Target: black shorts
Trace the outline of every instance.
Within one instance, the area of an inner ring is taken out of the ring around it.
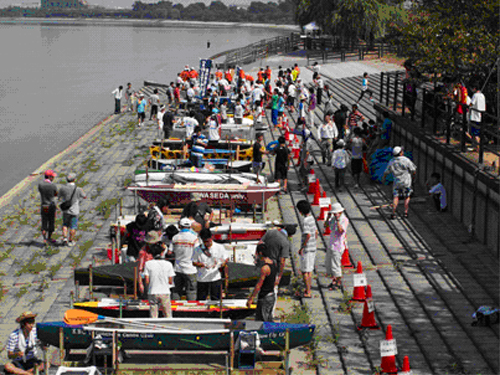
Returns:
[[[288,170],[287,170],[286,166],[275,166],[275,179],[278,180],[283,180],[287,179],[287,174]]]
[[[145,112],[138,112],[138,119],[143,120],[145,119]]]
[[[26,361],[26,362],[20,359],[13,360],[12,363],[15,367],[21,369],[25,371],[29,371],[29,370],[34,368],[36,364],[37,365],[41,365],[42,361],[35,358],[31,358]]]
[[[359,174],[362,172],[363,166],[363,159],[352,159],[351,162],[351,170],[353,175]]]

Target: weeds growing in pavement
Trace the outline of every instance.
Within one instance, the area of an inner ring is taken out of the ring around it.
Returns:
[[[52,280],[53,280],[57,272],[61,269],[62,265],[63,264],[60,263],[52,265],[49,269],[48,277]]]
[[[45,261],[39,261],[41,253],[35,253],[33,257],[25,264],[21,266],[21,269],[16,272],[16,276],[19,276],[25,273],[34,274],[38,274],[46,270],[47,269],[47,265]]]
[[[72,260],[71,265],[73,267],[77,267],[85,256],[90,248],[91,248],[93,244],[93,240],[88,240],[78,247],[78,251],[74,251],[69,254],[69,256]]]
[[[343,314],[349,314],[351,311],[354,303],[355,302],[351,301],[352,296],[346,291],[343,291],[342,301],[337,308],[337,311]]]
[[[464,366],[460,359],[453,359],[445,366],[444,370],[446,371],[445,374],[456,375],[454,374],[462,375],[466,375],[471,373],[464,367]]]
[[[108,219],[114,207],[115,207],[119,200],[119,198],[113,198],[103,201],[96,206],[95,211],[106,219]]]
[[[24,295],[28,293],[28,287],[26,286],[22,286],[19,290],[15,295],[18,299],[19,299],[24,296]]]

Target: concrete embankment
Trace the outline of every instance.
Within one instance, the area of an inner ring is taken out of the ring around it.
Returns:
[[[344,374],[371,374],[380,366],[379,342],[384,338],[388,324],[392,325],[398,348],[397,362],[401,365],[404,354],[409,356],[414,374],[469,373],[498,373],[498,328],[470,327],[471,314],[480,305],[498,305],[498,260],[488,255],[478,243],[469,241],[468,233],[450,214],[437,214],[429,203],[412,204],[409,219],[388,220],[387,211],[369,208],[390,201],[389,188],[370,183],[364,175],[361,190],[353,190],[351,176],[347,177],[347,189],[340,193],[332,187],[332,170],[316,162],[314,168],[327,195],[344,206],[350,221],[348,239],[352,263],[362,262],[368,283],[372,285],[377,320],[382,331],[356,330],[362,315],[362,304],[350,303],[353,287],[353,271],[345,270],[343,289],[331,290],[327,287],[330,281],[325,275],[325,252],[329,239],[320,234],[313,286],[313,299],[292,300],[289,290],[280,290],[278,315],[285,316],[299,308],[318,326],[316,350],[296,350],[293,354],[294,373]],[[64,152],[45,164],[36,173],[50,167],[60,173],[56,183],[64,183],[64,175],[70,172],[78,173],[77,184],[86,191],[88,199],[83,202],[77,246],[43,248],[40,234],[39,201],[36,185],[40,177],[31,177],[19,186],[0,209],[0,262],[2,301],[0,308],[0,337],[5,345],[9,334],[16,326],[15,319],[22,311],[31,310],[39,314],[38,320],[58,320],[70,304],[70,292],[73,288],[72,272],[74,267],[89,265],[92,255],[103,261],[106,257],[109,224],[115,214],[114,208],[120,197],[124,198],[124,213],[132,213],[132,198],[124,189],[136,168],[144,161],[150,141],[156,136],[156,128],[150,124],[140,130],[135,129],[136,117],[129,113],[111,116],[72,146],[71,151]],[[398,69],[395,65],[375,61],[359,63],[329,64],[322,67],[322,72],[331,77],[329,84],[333,87],[336,105],[350,103],[358,97],[362,72],[368,71],[372,74],[371,83],[375,87],[379,71]],[[299,199],[313,199],[299,192],[298,175],[293,167],[289,176],[291,193],[271,199],[266,220],[279,219],[299,223],[301,219],[293,208]],[[298,281],[298,255],[300,236],[299,232],[293,239],[292,258],[288,265],[295,271],[294,286]],[[361,101],[361,110],[366,117],[373,118],[377,115],[370,101]],[[278,65],[288,66],[291,61],[262,61],[275,71]],[[311,73],[302,66],[304,81],[310,82]],[[276,131],[265,135],[267,141],[274,139],[280,132]],[[323,233],[323,222],[318,219],[318,231]],[[318,149],[315,145],[313,155],[320,161]],[[320,210],[314,207],[314,214],[317,218]],[[416,195],[426,194],[420,187]],[[1,354],[3,360],[6,356],[5,347]],[[61,223],[58,215],[58,233]]]

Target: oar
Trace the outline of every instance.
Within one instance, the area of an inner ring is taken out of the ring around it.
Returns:
[[[163,325],[159,325],[145,322],[137,321],[130,319],[121,319],[108,317],[96,314],[88,311],[76,309],[67,310],[64,316],[64,323],[72,325],[83,325],[93,323],[99,320],[119,324],[125,324],[133,326],[142,328],[159,329],[163,329],[186,330],[183,328],[175,327]]]

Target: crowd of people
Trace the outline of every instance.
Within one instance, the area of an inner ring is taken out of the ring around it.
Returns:
[[[188,300],[218,300],[224,296],[228,286],[228,271],[227,264],[230,258],[229,252],[225,250],[224,246],[214,241],[211,229],[217,225],[212,221],[214,212],[208,204],[196,198],[185,207],[177,224],[166,225],[165,217],[170,211],[168,202],[162,198],[147,211],[136,216],[135,220],[126,226],[124,242],[127,246],[126,256],[128,261],[137,261],[140,274],[139,283],[139,291],[147,295],[151,308],[151,317],[159,317],[159,310],[167,317],[171,316],[171,299],[178,300],[184,297]],[[269,312],[269,304],[265,302],[271,299],[276,300],[277,287],[282,277],[286,258],[290,257],[290,242],[289,237],[295,234],[296,229],[295,225],[282,225],[269,230],[261,239],[257,248],[256,263],[259,267],[264,266],[264,258],[273,259],[276,267],[276,272],[262,274],[262,283],[258,282],[255,290],[248,300],[249,307],[253,302],[257,296],[257,316],[269,322],[273,319]],[[275,297],[268,296],[270,290]]]

